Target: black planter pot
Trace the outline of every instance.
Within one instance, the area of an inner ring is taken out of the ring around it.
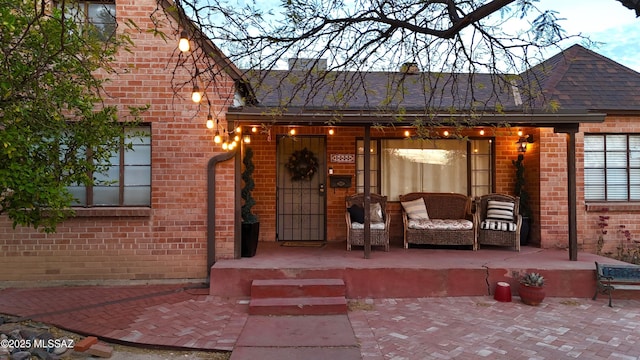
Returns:
[[[530,225],[531,219],[528,217],[523,217],[520,232],[520,244],[521,246],[528,245],[529,241]]]
[[[241,257],[251,257],[255,256],[257,248],[258,243],[259,231],[259,227],[260,223],[259,222],[255,223],[242,223],[241,228]]]

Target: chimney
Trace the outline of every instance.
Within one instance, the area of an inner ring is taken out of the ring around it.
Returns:
[[[289,70],[313,70],[311,69],[322,71],[327,71],[327,59],[298,58],[292,58],[288,60]]]
[[[406,62],[400,67],[400,71],[401,73],[410,74],[418,74],[420,71],[417,63],[413,62]]]

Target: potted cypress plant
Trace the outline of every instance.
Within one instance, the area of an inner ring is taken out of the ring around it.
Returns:
[[[243,158],[244,170],[241,175],[244,185],[241,191],[242,204],[241,211],[242,224],[241,227],[241,257],[253,257],[257,249],[259,234],[259,218],[251,211],[256,202],[251,193],[255,187],[255,183],[253,177],[253,173],[255,169],[253,161],[253,153],[252,149],[247,147]]]
[[[520,235],[520,245],[527,245],[529,240],[529,235],[531,223],[533,221],[531,208],[529,202],[529,195],[525,188],[526,179],[525,178],[524,155],[519,154],[516,160],[511,160],[516,169],[516,178],[514,191],[515,195],[519,197],[519,212],[522,217],[522,223]]]
[[[536,306],[540,304],[544,299],[546,295],[544,289],[544,277],[538,273],[532,272],[530,273],[526,273],[520,278],[519,283],[520,283],[518,291],[520,297],[522,302],[528,305]]]

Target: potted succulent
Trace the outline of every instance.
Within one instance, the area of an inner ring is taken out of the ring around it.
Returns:
[[[532,213],[529,201],[529,195],[525,188],[525,177],[524,156],[520,153],[516,160],[511,160],[516,169],[516,179],[514,191],[515,195],[519,197],[519,212],[522,217],[522,222],[520,234],[520,245],[527,245],[529,240],[529,235],[532,218]]]
[[[253,177],[253,173],[255,169],[253,161],[253,152],[251,148],[246,148],[243,160],[244,170],[241,175],[244,185],[241,191],[242,204],[241,211],[242,224],[241,227],[241,257],[253,257],[256,253],[259,235],[259,218],[251,211],[256,202],[251,193],[255,187],[255,183]]]
[[[520,285],[518,291],[522,302],[528,305],[536,306],[540,304],[545,298],[544,284],[545,281],[543,276],[538,273],[530,272],[531,273],[526,273],[521,277],[519,281]]]

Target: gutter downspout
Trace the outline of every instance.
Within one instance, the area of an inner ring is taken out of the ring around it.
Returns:
[[[215,208],[215,169],[217,164],[232,159],[238,151],[234,150],[217,155],[209,159],[207,167],[207,284],[210,284],[210,271],[215,262],[215,221],[216,217]]]

